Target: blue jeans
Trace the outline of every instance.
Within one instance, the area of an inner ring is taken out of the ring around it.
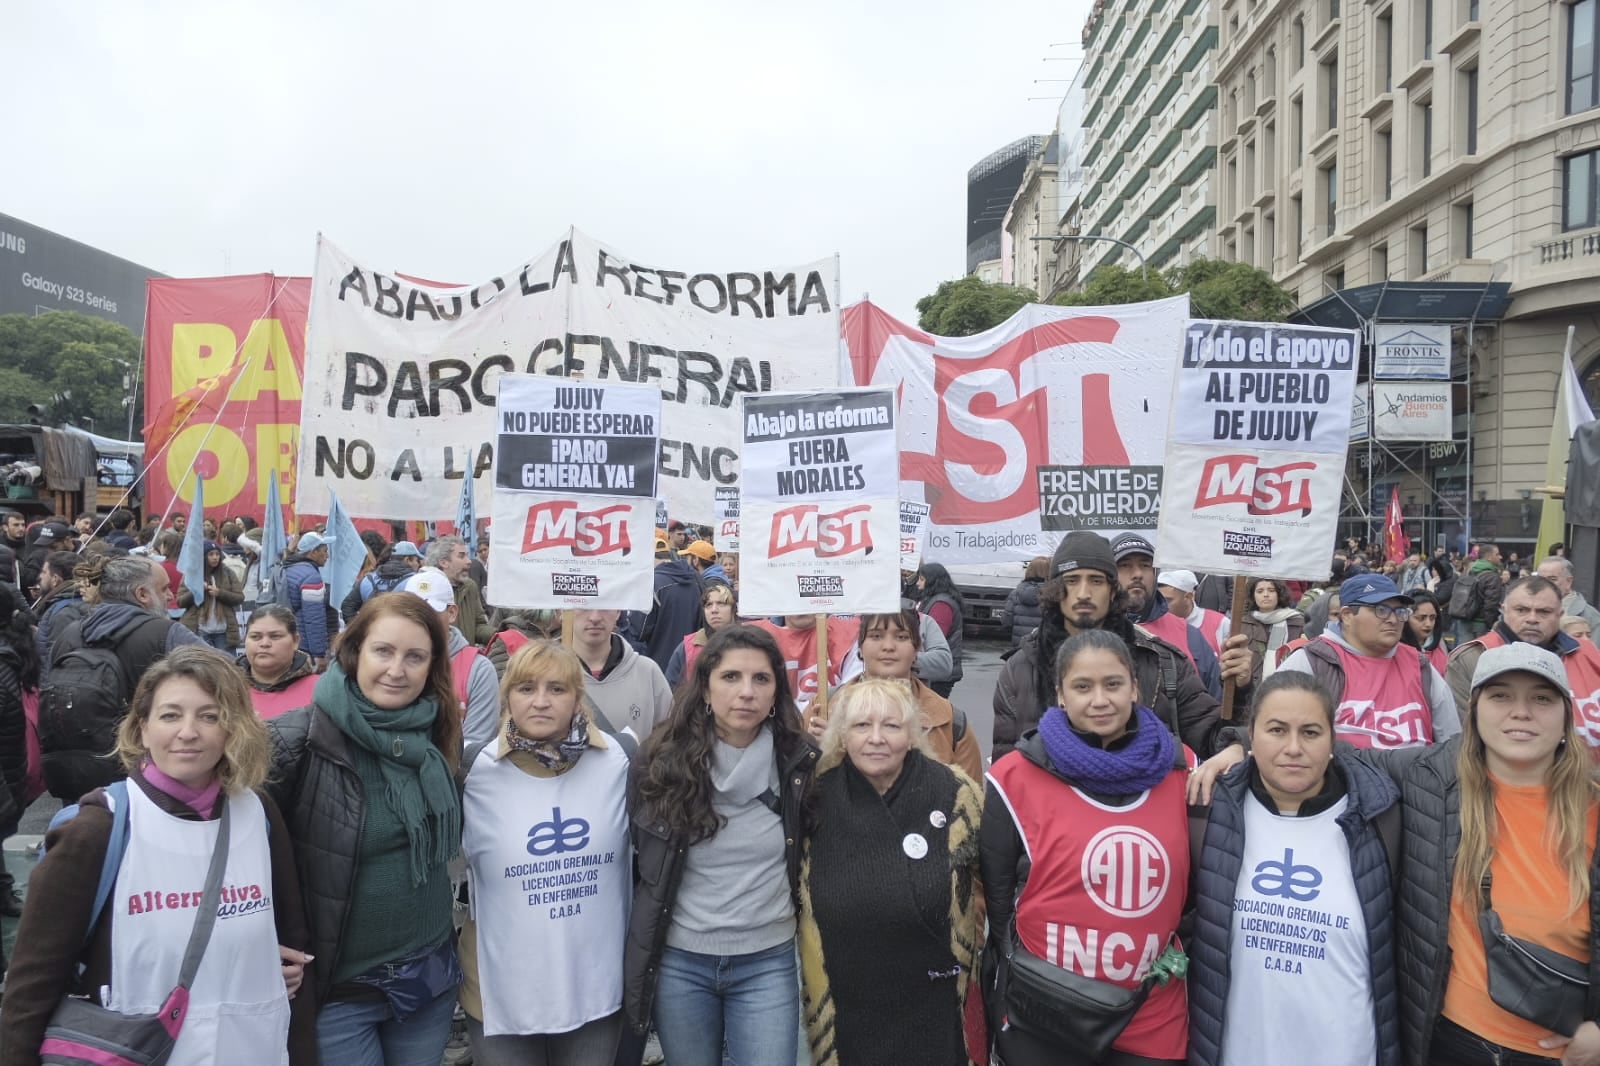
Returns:
[[[226,631],[212,633],[202,632],[198,634],[207,645],[220,651],[229,652],[231,649],[228,643]]]
[[[795,1066],[798,1049],[799,994],[794,943],[788,940],[777,947],[745,955],[713,956],[666,947],[661,960],[653,1017],[667,1061],[673,1066],[768,1066]]]
[[[321,1062],[326,1066],[439,1066],[448,1040],[458,992],[453,988],[402,1022],[397,1020],[386,1002],[329,1002],[322,1007],[317,1023]]]

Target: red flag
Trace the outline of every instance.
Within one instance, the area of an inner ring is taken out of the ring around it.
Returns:
[[[153,413],[144,429],[144,437],[147,455],[153,457],[165,446],[169,439],[191,423],[206,424],[216,419],[234,381],[244,368],[244,362],[237,362],[221,373],[202,380],[190,388],[170,398]]]
[[[1411,550],[1411,543],[1404,530],[1398,489],[1396,485],[1392,490],[1385,518],[1384,533],[1385,553],[1389,562],[1398,565],[1404,562]]]

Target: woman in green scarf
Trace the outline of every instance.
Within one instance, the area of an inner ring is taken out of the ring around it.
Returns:
[[[446,632],[438,614],[417,596],[396,591],[372,596],[336,641],[327,671],[317,683],[312,705],[271,720],[274,770],[268,789],[288,818],[305,898],[320,1002],[318,1033],[322,1061],[359,1066],[398,1066],[442,1060],[461,976],[452,929],[452,892],[447,865],[461,840],[461,809],[454,778],[461,754],[461,717],[452,682]]]

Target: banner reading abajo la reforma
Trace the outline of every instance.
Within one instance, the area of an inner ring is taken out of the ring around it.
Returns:
[[[948,564],[985,564],[1051,554],[1064,529],[1091,529],[1109,538],[1128,529],[1154,530],[1157,520],[1173,370],[1188,312],[1187,294],[1162,301],[1098,308],[1029,304],[1000,326],[968,338],[937,337],[900,322],[869,302],[846,307],[840,384],[896,388],[899,393],[901,498],[930,504],[925,559]],[[1051,493],[1056,527],[1041,512],[1040,471],[1062,491]]]
[[[319,237],[307,340],[298,491],[315,506],[331,488],[354,516],[443,519],[453,516],[463,476],[475,477],[480,512],[488,513],[496,380],[506,372],[655,385],[663,399],[659,468],[662,493],[673,516],[703,522],[712,519],[714,487],[737,483],[740,440],[737,403],[741,394],[834,386],[839,330],[836,259],[729,271],[648,268],[573,229],[556,246],[519,268],[474,287],[442,288],[372,270]]]

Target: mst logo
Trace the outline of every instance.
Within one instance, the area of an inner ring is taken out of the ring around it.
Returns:
[[[1310,478],[1316,467],[1312,462],[1297,462],[1275,467],[1260,467],[1258,456],[1234,454],[1215,457],[1206,461],[1200,480],[1200,488],[1194,505],[1196,509],[1231,503],[1244,503],[1250,515],[1275,515],[1298,511],[1304,516],[1309,515],[1313,505],[1310,493]]]
[[[590,822],[581,818],[563,819],[560,806],[553,808],[551,820],[536,823],[529,829],[527,850],[530,855],[538,857],[580,850],[588,846],[590,839]]]
[[[868,526],[870,507],[865,504],[854,505],[832,513],[822,512],[817,505],[807,504],[784,509],[774,513],[769,544],[769,559],[810,548],[818,558],[831,558],[857,553],[870,554],[874,548]]]
[[[521,552],[527,554],[555,547],[570,547],[573,557],[590,557],[616,553],[626,556],[632,550],[626,522],[631,512],[631,505],[621,504],[590,511],[582,510],[576,500],[556,500],[535,505],[528,510]]]

